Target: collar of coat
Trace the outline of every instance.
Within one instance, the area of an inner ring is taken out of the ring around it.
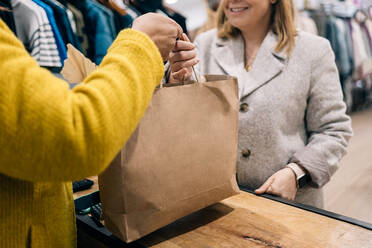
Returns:
[[[244,50],[244,41],[241,35],[233,39],[223,39],[217,38],[214,48],[215,50],[212,54],[221,68],[224,70],[226,74],[234,76],[239,76],[245,85],[243,94],[239,97],[244,97],[248,95],[258,88],[262,86],[276,77],[284,70],[288,57],[285,51],[278,52],[274,51],[279,38],[271,31],[269,31],[260,47],[255,60],[250,71],[245,73]]]

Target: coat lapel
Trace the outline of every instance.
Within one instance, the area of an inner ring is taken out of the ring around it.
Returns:
[[[217,39],[215,50],[213,53],[218,65],[222,68],[225,73],[232,76],[237,76],[238,69],[244,66],[244,42],[241,36],[235,38],[226,40],[222,39]]]
[[[242,37],[240,36],[234,39],[224,40],[219,39],[216,44],[216,51],[214,52],[215,58],[220,67],[224,70],[226,74],[239,77],[239,92],[240,98],[244,98],[260,87],[269,82],[280,74],[284,69],[287,58],[286,52],[274,52],[277,41],[277,37],[274,33],[270,31],[264,40],[259,50],[251,70],[250,72],[246,72],[244,68],[244,42]]]

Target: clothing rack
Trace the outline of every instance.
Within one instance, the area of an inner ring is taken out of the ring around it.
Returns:
[[[317,9],[300,9],[298,17],[298,25],[300,29],[314,33],[324,37],[328,39],[335,53],[336,61],[345,98],[349,111],[353,111],[358,109],[362,106],[368,105],[371,97],[372,87],[372,5],[367,5],[367,1],[359,1],[356,3],[353,1],[346,1],[327,0],[320,2]]]
[[[0,0],[0,5],[11,10],[11,12],[3,11],[0,16],[8,25],[23,43],[25,47],[40,65],[54,72],[59,72],[67,56],[66,45],[70,43],[98,65],[101,62],[111,44],[122,29],[130,28],[134,19],[143,14],[150,12],[156,12],[161,13],[173,19],[183,27],[185,32],[187,32],[186,23],[186,18],[163,5],[162,1],[156,0]]]

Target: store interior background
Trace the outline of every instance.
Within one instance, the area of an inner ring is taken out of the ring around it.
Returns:
[[[349,106],[349,114],[351,115],[354,135],[349,144],[348,153],[342,160],[339,169],[328,184],[324,187],[325,191],[325,209],[340,214],[370,223],[372,223],[372,89],[362,89],[362,85],[357,86],[355,82],[353,92],[348,92],[350,98],[354,97],[354,107],[350,99],[346,100]],[[193,31],[201,27],[207,20],[207,5],[206,1],[198,0],[166,0],[165,3],[182,14],[187,18],[187,26],[193,36]],[[315,2],[319,2],[323,6],[329,3],[331,5],[335,2],[341,1],[307,1],[295,0],[299,13],[303,10],[306,4],[320,4]],[[372,1],[357,1],[356,5],[353,0],[348,2],[356,7],[358,5],[368,13],[368,6],[372,6]],[[350,8],[350,12],[355,11]],[[368,17],[372,20],[372,16]]]
[[[297,20],[310,18],[310,14],[325,13],[326,18],[338,19],[338,24],[343,23],[344,27],[348,27],[350,20],[357,20],[361,30],[365,30],[365,23],[370,22],[369,43],[364,38],[364,49],[359,50],[359,62],[363,60],[362,66],[358,67],[349,65],[343,67],[347,72],[347,76],[341,76],[341,82],[343,87],[345,99],[352,121],[354,136],[351,140],[348,147],[348,153],[341,161],[340,168],[325,187],[325,209],[343,215],[367,222],[372,224],[372,0],[294,0],[297,10]],[[219,2],[219,0],[162,0],[163,5],[186,17],[186,24],[189,36],[192,41],[198,33],[212,25],[210,19],[214,16],[209,7],[211,3]],[[105,53],[98,52],[102,56],[97,58],[89,57],[98,65]],[[95,46],[91,50],[102,50],[103,46],[101,40],[100,46]],[[334,52],[339,55],[345,55],[341,48]],[[11,0],[0,0],[0,4],[6,2],[10,4]],[[129,0],[115,0],[115,2],[129,2]],[[104,0],[91,0],[98,4]],[[342,40],[352,39],[352,34]],[[319,28],[319,35],[325,36]],[[107,49],[111,43],[106,40]],[[153,2],[139,0],[138,2]],[[109,39],[114,39],[116,34]],[[350,72],[344,68],[350,68]],[[58,72],[56,76],[62,76]],[[332,33],[337,37],[337,33]],[[94,187],[98,187],[96,182]]]

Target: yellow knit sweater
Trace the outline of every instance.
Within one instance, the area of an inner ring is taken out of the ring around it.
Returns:
[[[27,247],[76,247],[75,219],[71,185],[70,181],[98,174],[103,171],[124,144],[134,130],[149,103],[155,87],[160,81],[165,71],[160,54],[154,43],[145,35],[137,31],[127,30],[121,32],[98,69],[87,78],[83,84],[70,90],[67,84],[39,66],[28,54],[22,45],[0,19],[0,248]]]

